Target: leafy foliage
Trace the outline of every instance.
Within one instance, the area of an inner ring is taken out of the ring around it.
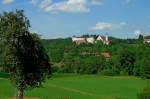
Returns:
[[[138,39],[120,39],[112,37],[109,37],[110,40],[112,40],[112,44],[108,46],[104,45],[100,42],[98,42],[94,44],[86,44],[76,45],[72,42],[70,38],[63,39],[43,40],[43,44],[44,44],[54,64],[55,72],[75,73],[79,73],[81,74],[85,73],[89,74],[98,73],[103,74],[107,73],[113,75],[117,75],[121,74],[122,75],[133,75],[148,78],[149,72],[150,70],[145,68],[149,68],[148,57],[150,56],[149,49],[150,51],[150,46],[148,45],[143,44],[142,38],[142,34]],[[105,58],[100,54],[103,52],[110,52],[111,54],[109,61],[105,61]],[[83,35],[83,37],[90,37],[90,35],[86,34],[88,35]]]
[[[137,96],[138,99],[150,99],[150,88],[146,88],[142,91],[144,92],[139,93]]]
[[[48,56],[46,53],[44,48],[41,42],[39,37],[35,34],[33,34],[29,33],[29,26],[30,28],[29,20],[24,15],[22,10],[16,10],[16,12],[5,12],[1,15],[0,16],[0,38],[4,48],[4,63],[3,67],[5,70],[5,71],[10,73],[11,77],[11,81],[13,81],[18,90],[18,94],[20,98],[21,97],[20,99],[22,99],[23,94],[23,90],[28,87],[32,87],[31,88],[40,86],[45,80],[45,76],[46,77],[51,74],[51,69]]]

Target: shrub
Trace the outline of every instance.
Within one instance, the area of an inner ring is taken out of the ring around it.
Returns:
[[[137,99],[150,99],[150,86],[149,88],[145,88],[142,92],[137,94]]]
[[[120,75],[124,76],[128,76],[128,73],[125,71],[120,71]]]
[[[0,78],[8,78],[10,75],[9,74],[4,72],[0,72]]]
[[[113,76],[117,74],[112,70],[110,69],[104,69],[106,70],[102,70],[99,74],[101,75],[108,76]]]

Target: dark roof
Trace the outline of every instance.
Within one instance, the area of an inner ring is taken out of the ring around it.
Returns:
[[[99,36],[104,40],[105,40],[105,36],[98,35],[96,38],[96,40]]]
[[[145,36],[144,39],[150,39],[150,36]]]
[[[104,40],[105,40],[105,37],[103,36],[100,37]]]

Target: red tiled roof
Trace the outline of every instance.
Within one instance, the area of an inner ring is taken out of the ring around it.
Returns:
[[[103,52],[100,54],[106,58],[110,58],[111,56],[109,52]]]

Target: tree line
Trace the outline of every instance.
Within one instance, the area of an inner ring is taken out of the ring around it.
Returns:
[[[100,42],[98,42],[94,44],[83,44],[77,45],[73,43],[72,44],[71,38],[61,39],[45,40],[44,38],[42,41],[46,48],[49,56],[54,65],[53,66],[53,72],[66,73],[90,74],[94,74],[115,75],[128,75],[139,76],[143,78],[150,78],[150,50],[150,45],[148,44],[144,44],[143,41],[143,37],[141,34],[138,39],[121,39],[113,37],[108,38],[112,40],[112,44],[108,45],[105,45]],[[110,59],[107,62],[103,55],[100,54],[103,52],[109,52],[111,55]]]

